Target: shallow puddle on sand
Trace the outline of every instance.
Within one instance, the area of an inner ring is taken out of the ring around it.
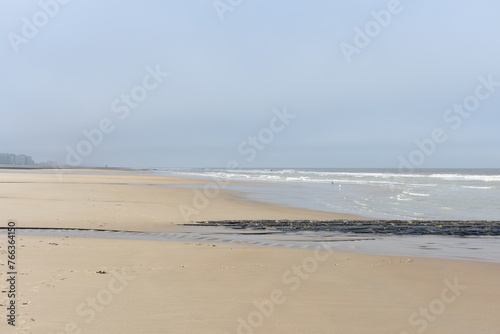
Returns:
[[[181,228],[180,232],[142,232],[91,230],[63,229],[17,229],[18,236],[63,237],[113,239],[144,240],[155,241],[205,243],[224,245],[242,245],[262,247],[297,249],[315,249],[367,254],[385,255],[403,257],[421,257],[491,262],[500,262],[500,237],[462,237],[440,236],[402,236],[369,234],[362,235],[351,233],[311,231],[286,232],[270,229],[255,230],[245,229],[233,229],[221,227],[191,227]],[[6,229],[1,229],[0,234],[6,234]]]

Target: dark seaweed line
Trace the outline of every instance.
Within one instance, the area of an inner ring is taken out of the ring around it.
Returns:
[[[438,235],[461,236],[500,236],[500,221],[452,221],[430,220],[425,221],[405,220],[331,220],[325,221],[303,220],[226,220],[222,221],[203,221],[193,222],[183,225],[190,226],[222,226],[237,229],[267,229],[271,228],[287,232],[296,231],[324,231],[365,234],[383,234],[406,235]]]

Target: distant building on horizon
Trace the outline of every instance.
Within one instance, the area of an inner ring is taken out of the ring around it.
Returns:
[[[20,154],[19,155],[8,153],[0,153],[0,164],[7,165],[33,165],[35,164],[33,159],[31,156]]]

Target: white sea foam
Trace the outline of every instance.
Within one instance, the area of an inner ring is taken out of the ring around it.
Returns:
[[[284,205],[300,206],[308,208],[366,215],[376,218],[455,219],[498,219],[500,215],[500,170],[466,170],[462,171],[424,170],[411,173],[399,173],[395,170],[343,170],[313,169],[191,169],[179,170],[171,171],[171,173],[194,177],[225,179],[240,181],[275,183],[298,184],[302,186],[292,194],[284,191],[280,188],[266,187],[267,191],[259,191],[259,199]],[[439,208],[450,208],[445,210]]]
[[[419,193],[408,191],[403,191],[403,193],[408,195],[412,196],[427,197],[432,195],[428,193]]]
[[[456,181],[473,181],[494,182],[500,182],[500,175],[478,175],[458,174],[433,174],[429,177],[436,178],[445,180]]]

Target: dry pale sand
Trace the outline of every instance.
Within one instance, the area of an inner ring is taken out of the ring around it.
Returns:
[[[500,264],[459,261],[363,255],[324,251],[261,248],[257,247],[129,240],[116,240],[18,236],[18,301],[20,309],[17,328],[6,325],[5,314],[6,295],[2,293],[0,333],[291,333],[468,333],[500,334],[500,321],[497,316],[500,309]],[[0,210],[3,222],[14,218],[20,226],[80,227],[159,231],[174,229],[170,222],[183,222],[178,205],[192,202],[193,189],[145,186],[139,184],[199,184],[200,181],[141,176],[121,172],[116,175],[64,175],[62,182],[49,175],[0,173]],[[292,218],[323,219],[334,218],[333,214],[277,207],[244,201],[230,192],[221,192],[195,219],[223,219]],[[5,277],[5,234],[0,251],[0,274]],[[3,278],[0,283],[4,292],[6,284]]]
[[[67,227],[149,231],[163,231],[175,228],[175,224],[181,224],[189,221],[204,220],[239,219],[312,219],[355,218],[352,216],[280,207],[247,201],[237,196],[235,192],[225,189],[221,186],[215,191],[209,191],[204,189],[182,188],[174,186],[217,185],[213,182],[157,176],[145,173],[141,175],[136,173],[115,171],[81,171],[56,170],[37,174],[32,172],[12,173],[0,171],[0,211],[5,219],[15,219],[21,227]],[[230,185],[240,185],[244,186],[252,184],[231,182]]]

